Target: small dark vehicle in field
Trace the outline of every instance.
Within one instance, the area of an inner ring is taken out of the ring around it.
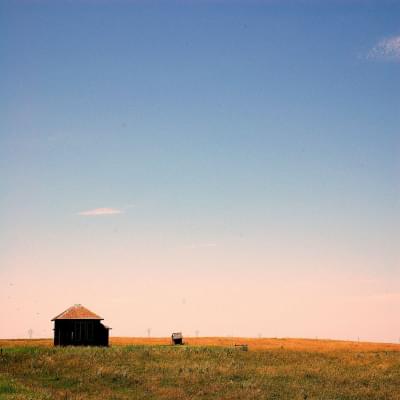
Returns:
[[[174,345],[182,345],[184,344],[183,340],[183,336],[181,332],[174,332],[176,333],[172,333],[171,338],[173,346]]]

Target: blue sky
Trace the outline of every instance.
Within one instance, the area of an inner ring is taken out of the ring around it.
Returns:
[[[288,316],[276,319],[281,336],[328,336],[342,338],[364,336],[372,340],[396,340],[393,327],[400,300],[398,244],[399,240],[400,4],[393,1],[305,1],[299,2],[245,1],[142,1],[5,1],[0,6],[1,89],[0,106],[0,273],[4,310],[1,319],[12,310],[16,315],[15,325],[0,336],[22,336],[27,330],[20,320],[29,321],[34,310],[28,304],[40,292],[36,306],[46,311],[44,317],[30,322],[37,332],[50,333],[47,313],[59,313],[73,303],[86,303],[101,315],[104,308],[112,323],[117,310],[137,306],[145,293],[132,294],[124,277],[147,281],[148,304],[154,316],[151,323],[143,312],[132,326],[115,316],[116,333],[139,335],[150,323],[160,335],[170,333],[158,312],[157,304],[190,299],[197,305],[182,322],[176,314],[176,324],[190,331],[199,329],[191,314],[205,315],[201,323],[208,334],[271,334],[268,321],[231,320],[220,317],[236,306],[242,287],[248,309],[280,301],[279,293],[253,298],[247,295],[257,289],[260,282],[282,289],[287,303]],[[357,323],[327,326],[327,331],[319,332],[318,321],[345,310],[364,315]],[[212,305],[202,305],[200,287],[212,275],[215,283],[213,302],[221,302],[220,312],[212,316]],[[297,313],[309,319],[312,332],[291,323],[294,303],[302,296],[309,299]],[[61,276],[66,293],[51,306],[47,300]],[[376,331],[366,322],[373,309],[383,329]],[[326,306],[332,313],[309,309],[313,302]],[[232,276],[233,295],[225,286],[225,276]],[[82,274],[82,287],[75,288],[76,274]],[[109,295],[103,298],[97,288],[108,287]],[[30,282],[35,289],[28,299],[26,288]],[[314,282],[305,290],[299,282]],[[357,295],[357,306],[348,307]],[[294,287],[285,287],[288,278]]]

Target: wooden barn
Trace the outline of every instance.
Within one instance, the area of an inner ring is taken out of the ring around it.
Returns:
[[[55,323],[54,330],[54,345],[67,346],[65,345],[98,346],[108,346],[109,342],[109,332],[110,328],[102,324],[103,318],[79,304],[74,305],[52,319]]]

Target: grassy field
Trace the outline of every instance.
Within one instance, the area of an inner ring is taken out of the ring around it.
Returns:
[[[0,399],[223,399],[374,399],[400,399],[400,345],[346,342],[322,340],[224,338],[188,338],[186,346],[169,346],[169,339],[113,338],[111,348],[53,348],[50,340],[0,340]],[[248,344],[248,352],[235,345],[242,342]]]

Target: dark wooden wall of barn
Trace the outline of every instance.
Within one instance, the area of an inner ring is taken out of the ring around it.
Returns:
[[[108,346],[109,336],[109,330],[98,320],[77,320],[67,319],[65,320],[55,320],[54,337],[54,345],[59,345],[63,346],[67,345],[98,346]]]

